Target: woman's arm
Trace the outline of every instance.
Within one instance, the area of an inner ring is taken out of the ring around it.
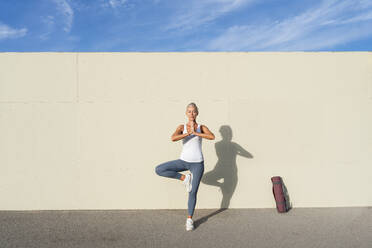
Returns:
[[[204,125],[201,125],[201,129],[202,133],[198,133],[194,131],[193,134],[194,134],[203,138],[210,139],[210,140],[214,140],[215,138],[214,134]]]
[[[188,136],[192,133],[187,133],[183,134],[183,130],[184,124],[183,126],[182,124],[178,126],[176,130],[171,137],[172,142],[173,141],[177,141],[183,139],[183,138]]]

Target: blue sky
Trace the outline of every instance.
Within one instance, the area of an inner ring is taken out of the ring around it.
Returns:
[[[200,51],[372,51],[372,0],[222,0],[25,0],[0,0],[0,52],[33,52],[52,51],[75,52],[145,52]]]

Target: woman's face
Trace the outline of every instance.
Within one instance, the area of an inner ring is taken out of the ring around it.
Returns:
[[[191,106],[187,108],[186,114],[189,120],[195,120],[195,119],[197,116],[198,115],[195,108]]]

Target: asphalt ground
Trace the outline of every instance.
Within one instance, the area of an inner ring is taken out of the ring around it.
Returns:
[[[196,209],[193,217],[195,229],[191,231],[186,231],[185,226],[187,214],[187,209],[167,210],[52,210],[30,211],[0,211],[0,248],[13,247],[31,248],[56,247],[84,247],[88,248],[99,247],[210,247],[218,248],[235,247],[265,247],[269,248],[292,247],[356,248],[372,248],[372,207],[342,207],[340,208],[294,208],[286,213],[279,213],[274,209]]]

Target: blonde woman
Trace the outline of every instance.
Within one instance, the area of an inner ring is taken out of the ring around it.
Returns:
[[[202,137],[213,141],[215,138],[214,134],[205,125],[201,125],[196,122],[196,118],[198,115],[198,108],[195,103],[189,103],[186,108],[186,115],[188,119],[188,123],[179,125],[171,137],[171,141],[177,141],[182,139],[183,145],[182,151],[179,159],[166,162],[156,166],[155,170],[158,175],[161,176],[177,179],[182,181],[182,183],[186,186],[186,190],[189,194],[188,203],[188,216],[186,222],[186,230],[189,231],[194,229],[192,217],[194,213],[199,185],[204,172],[204,159],[202,151]],[[178,172],[189,170],[191,173],[185,175]]]

